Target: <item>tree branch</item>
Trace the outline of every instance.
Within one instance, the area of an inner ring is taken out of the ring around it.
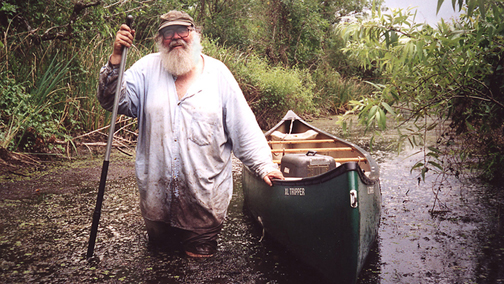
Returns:
[[[31,28],[27,22],[26,23],[30,33],[36,44],[40,44],[42,40],[43,41],[54,40],[70,40],[73,36],[73,24],[78,20],[78,16],[87,8],[97,6],[101,4],[101,0],[93,2],[86,3],[83,0],[75,2],[72,13],[69,18],[67,25],[52,27],[46,30],[41,36],[36,33],[36,30],[31,29]],[[61,28],[66,28],[65,32],[53,32],[53,30],[57,30]]]

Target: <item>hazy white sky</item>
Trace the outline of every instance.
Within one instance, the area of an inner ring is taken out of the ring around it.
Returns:
[[[422,23],[425,22],[432,26],[433,26],[442,18],[446,21],[453,17],[457,17],[459,13],[454,11],[452,5],[452,1],[448,0],[445,0],[438,14],[436,15],[437,4],[438,0],[420,0],[422,1],[414,0],[384,0],[384,6],[391,8],[401,8],[416,7],[417,11],[416,22]]]

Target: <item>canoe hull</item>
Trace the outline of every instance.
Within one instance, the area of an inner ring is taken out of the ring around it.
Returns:
[[[379,183],[367,180],[356,163],[347,163],[323,175],[298,181],[289,181],[275,182],[274,187],[269,187],[245,166],[243,174],[243,187],[245,198],[245,204],[254,219],[260,221],[268,235],[284,246],[302,261],[318,270],[332,283],[331,279],[338,279],[338,283],[355,283],[361,269],[377,234],[380,213],[380,192]],[[351,191],[356,194],[357,204],[352,205]]]

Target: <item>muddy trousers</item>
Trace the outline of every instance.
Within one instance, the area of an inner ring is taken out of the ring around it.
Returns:
[[[149,239],[149,244],[155,246],[173,250],[183,249],[184,251],[202,255],[209,255],[214,254],[217,250],[217,238],[224,224],[222,224],[214,228],[197,230],[193,231],[185,230],[173,227],[163,222],[155,221],[151,221],[144,218]]]

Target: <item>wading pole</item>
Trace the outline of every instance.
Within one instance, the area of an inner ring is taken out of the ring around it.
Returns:
[[[107,145],[105,156],[103,163],[97,199],[96,206],[93,214],[93,218],[88,246],[87,257],[88,261],[93,256],[99,221],[101,214],[101,210],[104,194],[108,170],[111,150],[115,129],[115,125],[118,109],[118,104],[121,90],[123,73],[124,73],[128,47],[123,47],[122,54],[115,95],[110,126]],[[133,19],[132,15],[128,15],[126,19],[126,25],[131,26]]]

